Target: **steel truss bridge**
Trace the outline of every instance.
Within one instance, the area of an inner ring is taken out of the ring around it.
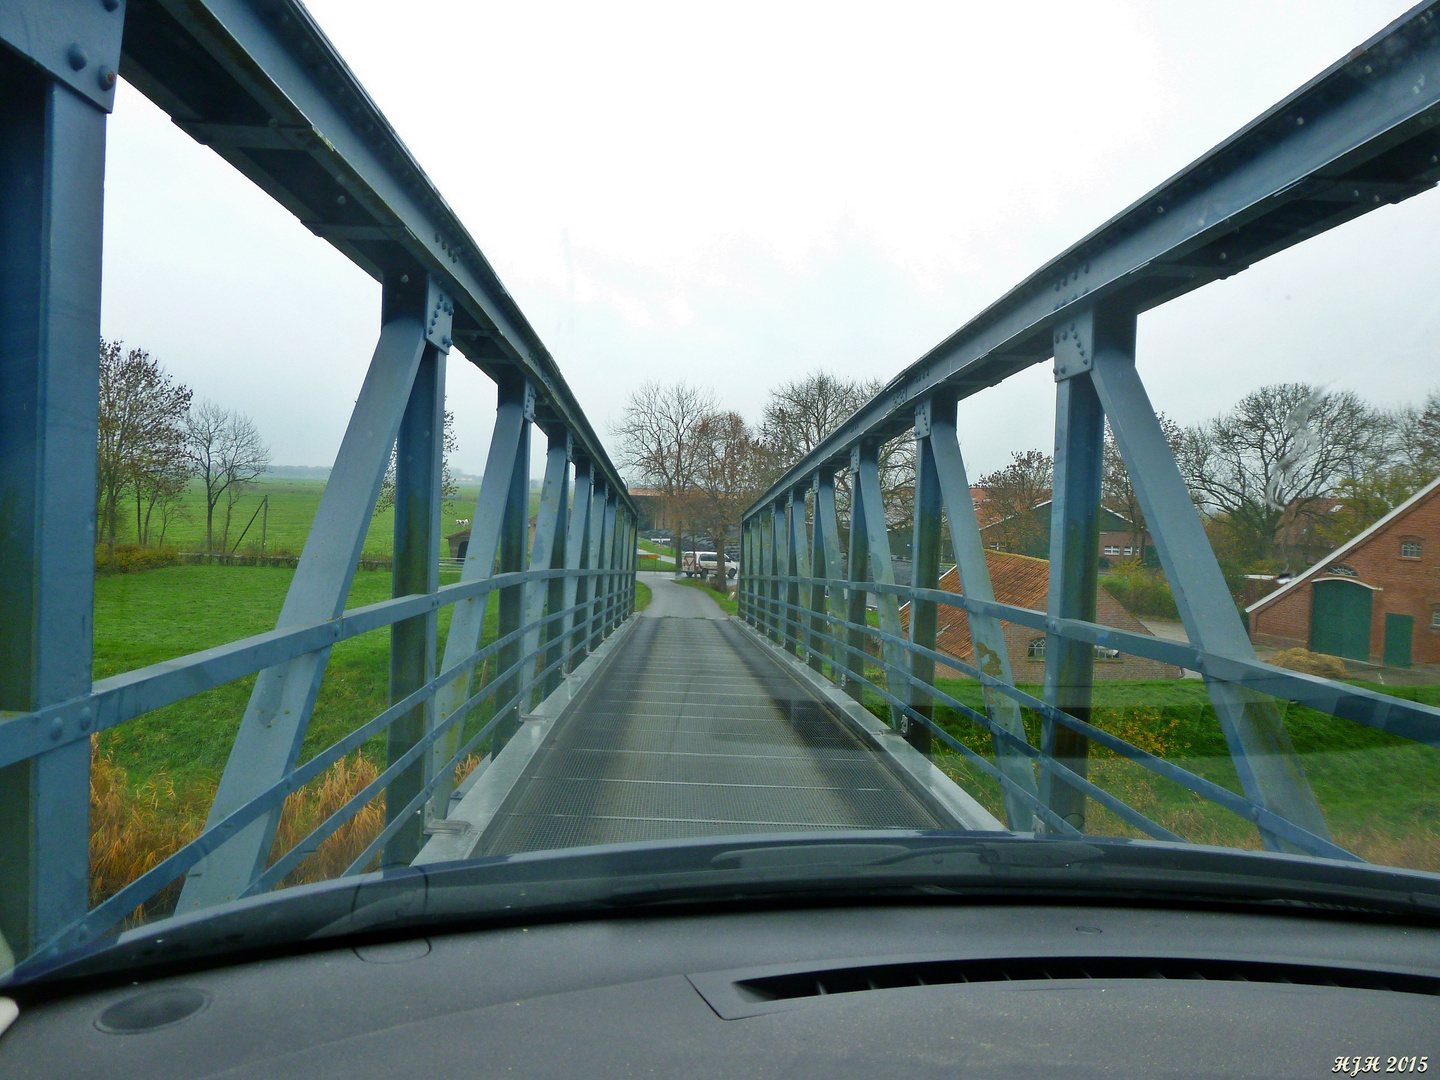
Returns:
[[[1267,848],[1342,859],[1282,724],[1278,702],[1291,701],[1428,745],[1440,747],[1440,710],[1258,663],[1134,365],[1137,314],[1371,210],[1429,189],[1440,176],[1440,4],[1424,3],[1038,271],[906,370],[785,475],[743,516],[739,620],[698,619],[678,587],[658,588],[653,619],[634,618],[637,508],[554,362],[471,238],[306,11],[293,0],[7,0],[0,17],[0,710],[0,931],[14,954],[35,963],[110,933],[135,907],[182,878],[181,913],[269,890],[373,797],[385,795],[385,827],[347,871],[579,843],[858,824],[1083,833],[1090,798],[1152,838],[1180,838],[1086,778],[1089,746],[1096,742],[1255,824]],[[121,76],[383,285],[380,338],[275,630],[98,682],[92,671],[93,546],[105,123]],[[88,909],[90,736],[154,710],[248,675],[258,675],[203,833],[96,908]],[[1044,613],[995,602],[956,432],[957,402],[1052,357],[1057,387],[1050,590]],[[1201,671],[1244,789],[1237,795],[1089,724],[1095,645]],[[1186,645],[1095,624],[1102,432],[1110,420],[1185,625]],[[453,348],[496,382],[496,422],[460,582],[440,587],[437,562],[445,367]],[[300,750],[331,648],[350,637],[390,628],[390,708],[301,765]],[[389,752],[378,778],[273,865],[266,865],[284,798],[382,732]],[[912,431],[917,450],[912,585],[895,584],[878,472],[878,447]],[[344,605],[392,447],[397,449],[393,599],[348,611]],[[926,759],[938,742],[963,754],[1001,786],[1007,822],[995,821]],[[1042,697],[1015,687],[1000,622],[1029,626],[1047,638]],[[939,608],[965,612],[980,661],[976,668],[936,650]],[[993,760],[973,753],[933,720],[936,704],[956,709],[993,736]],[[974,710],[934,686],[937,662],[982,682],[985,708]],[[532,537],[527,530],[531,429],[545,433],[544,483]],[[451,792],[455,765],[488,745],[490,762],[466,792]],[[964,595],[938,589],[944,515]],[[845,558],[834,492],[843,471],[852,491]],[[858,706],[867,692],[889,706],[888,726]],[[1042,717],[1041,746],[1026,739],[1022,707]],[[481,638],[491,599],[498,608],[498,637]],[[439,660],[437,612],[454,608]]]

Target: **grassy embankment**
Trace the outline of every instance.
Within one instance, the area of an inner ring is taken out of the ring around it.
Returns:
[[[203,824],[255,679],[250,676],[153,712],[102,733],[94,739],[94,779],[92,783],[92,900],[102,899],[195,836]],[[259,567],[181,566],[96,579],[94,676],[99,679],[272,629],[294,571]],[[301,752],[302,763],[388,707],[388,630],[378,630],[341,643],[333,648]],[[382,734],[287,801],[274,858],[375,778],[386,753]],[[291,882],[333,877],[361,852],[383,824],[383,799],[377,799],[292,875]],[[389,572],[357,572],[346,607],[375,603],[391,594]],[[498,604],[489,604],[483,641],[494,641]],[[466,725],[472,733],[492,714],[483,702]],[[451,609],[445,608],[438,617],[441,649],[449,627]],[[650,589],[637,585],[637,605],[649,603]],[[173,899],[174,889],[151,911],[162,911]],[[484,669],[487,680],[495,672],[493,660]],[[461,764],[461,777],[473,766],[473,760]],[[445,573],[441,583],[456,580],[457,574]]]
[[[1336,842],[1372,862],[1440,871],[1440,751],[1297,705],[1281,702],[1284,721]],[[1234,792],[1241,793],[1240,781],[1203,683],[1197,680],[1097,682],[1093,724]],[[1259,849],[1259,832],[1244,819],[1102,747],[1092,745],[1088,779],[1191,842]],[[936,748],[935,761],[1000,818],[1003,814],[999,786],[957,752]],[[938,706],[935,719],[968,748],[994,762],[989,734],[954,708]],[[1139,837],[1143,834],[1091,800],[1087,810],[1087,829],[1101,834]],[[937,688],[974,709],[983,709],[980,687],[969,679],[940,679]],[[1440,687],[1392,688],[1370,683],[1356,685],[1440,706]],[[1031,744],[1040,745],[1039,717],[1029,710],[1022,710]],[[886,708],[878,696],[870,693],[866,705],[883,718]],[[1030,695],[1041,697],[1041,686],[1022,686]]]
[[[699,580],[687,579],[676,583],[687,587],[694,588],[702,591],[709,596],[728,614],[734,615],[738,613],[738,600],[731,594],[713,589]]]

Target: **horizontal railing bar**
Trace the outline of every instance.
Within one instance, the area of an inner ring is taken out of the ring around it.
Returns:
[[[242,898],[268,890],[319,848],[323,842],[368,803],[423,752],[431,747],[452,725],[446,722],[428,733],[304,838],[241,893]],[[496,710],[495,714],[460,750],[425,783],[416,799],[397,815],[360,859],[340,876],[345,876],[364,864],[403,824],[408,813],[428,798],[447,771],[452,770],[485,737],[492,733],[497,722],[528,693],[533,692],[533,687],[524,687]],[[543,650],[537,650],[495,676],[460,708],[467,712],[525,667],[526,660],[532,661]],[[537,675],[537,681],[562,666],[585,647],[579,643]],[[558,619],[570,614],[573,609],[555,613]],[[548,618],[530,626],[543,624]]]
[[[1402,738],[1440,748],[1440,708],[1247,659],[1240,659],[1198,650],[1192,646],[1093,623],[1051,617],[1039,611],[996,602],[979,601],[950,591],[824,578],[806,578],[756,574],[753,579],[760,582],[795,582],[831,588],[856,588],[866,592],[886,593],[913,600],[926,600],[982,615],[1200,672],[1214,678],[1294,702]]]
[[[1085,793],[1146,833],[1158,839],[1182,842],[1183,838],[1155,822],[1036,748],[1025,740],[994,723],[990,718],[906,672],[901,673],[907,680],[930,696],[951,707],[1027,755],[1038,765],[1065,783]],[[861,672],[857,673],[846,668],[846,673],[873,690],[889,703],[929,729],[945,743],[976,762],[983,762],[982,758],[956,739],[936,722],[863,675],[863,666],[869,655],[837,638],[831,638],[843,651],[861,657]],[[1042,817],[1049,823],[1059,823],[1064,831],[1078,832],[1030,793],[1021,788],[990,763],[984,762],[984,771],[1021,796],[1022,800],[1043,809]],[[844,619],[822,615],[825,621],[847,625]],[[914,652],[924,656],[931,651],[913,645]],[[806,647],[806,652],[813,657],[819,655]],[[1008,688],[1008,684],[999,683],[1000,688]],[[888,672],[887,665],[877,664]],[[831,659],[820,654],[822,661]],[[877,634],[882,639],[889,635]]]
[[[455,603],[531,581],[565,577],[598,577],[615,571],[602,569],[582,570],[547,569],[508,573],[474,581],[448,584],[429,594],[410,594],[349,610],[332,620],[310,626],[274,630],[96,681],[90,693],[28,713],[22,713],[0,720],[0,768],[64,745],[203,692],[360,635]]]
[[[28,964],[89,943],[229,840],[235,833],[278,805],[341,758],[387,728],[392,723],[435,694],[439,689],[536,627],[574,612],[587,605],[576,606],[524,625],[494,641],[437,676],[365,724],[322,751],[221,820],[42,945],[26,960]],[[480,702],[494,694],[501,684],[539,656],[539,649],[498,674],[436,726],[418,745],[427,747],[469,713]],[[496,720],[505,713],[497,709]]]
[[[886,641],[933,660],[967,672],[980,683],[1130,759],[1169,780],[1316,855],[1346,860],[1359,860],[1356,855],[1225,788],[1151,754],[1030,695],[951,656],[924,647],[867,625],[852,624],[836,616],[820,615],[824,621],[858,629],[880,641]],[[999,727],[943,692],[903,669],[900,676],[933,697],[978,721],[1040,763],[1047,759],[1026,741]],[[860,652],[839,639],[832,636],[828,639],[850,653]],[[814,615],[815,611],[780,601],[781,606]],[[817,655],[807,648],[808,655]]]

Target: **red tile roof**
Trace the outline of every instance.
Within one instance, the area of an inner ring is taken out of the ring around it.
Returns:
[[[986,550],[986,561],[997,602],[1044,612],[1047,606],[1049,561],[1017,554]],[[966,661],[973,661],[973,649],[967,619],[961,609],[941,607],[938,618],[937,650]],[[1150,631],[1101,586],[1097,596],[1097,623],[1149,636]],[[956,568],[952,568],[940,578],[939,588],[963,595]],[[908,630],[908,603],[901,608],[902,625]]]

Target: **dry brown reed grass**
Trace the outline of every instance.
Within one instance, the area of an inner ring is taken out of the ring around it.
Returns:
[[[98,739],[92,736],[90,843],[90,903],[94,907],[155,866],[198,835],[204,825],[205,811],[190,801],[179,798],[169,777],[162,773],[132,790],[127,772],[114,762],[109,750],[100,753]],[[136,922],[157,911],[172,911],[181,886],[176,881],[135,913]]]
[[[268,861],[271,865],[378,776],[379,768],[361,753],[338,760],[314,781],[287,797]],[[281,881],[281,887],[331,879],[340,876],[376,837],[385,825],[385,798],[383,790],[363,806],[320,844],[318,848]]]
[[[131,786],[128,774],[92,736],[90,865],[90,903],[94,907],[200,835],[214,789],[186,797],[178,794],[170,777],[161,771],[139,786]],[[287,797],[268,862],[274,862],[375,778],[380,770],[367,757],[358,753],[337,762],[308,785]],[[330,879],[344,871],[384,827],[384,792],[361,808],[281,882],[285,886]],[[170,913],[178,899],[181,883],[173,882],[134,913],[126,924],[132,925]]]

